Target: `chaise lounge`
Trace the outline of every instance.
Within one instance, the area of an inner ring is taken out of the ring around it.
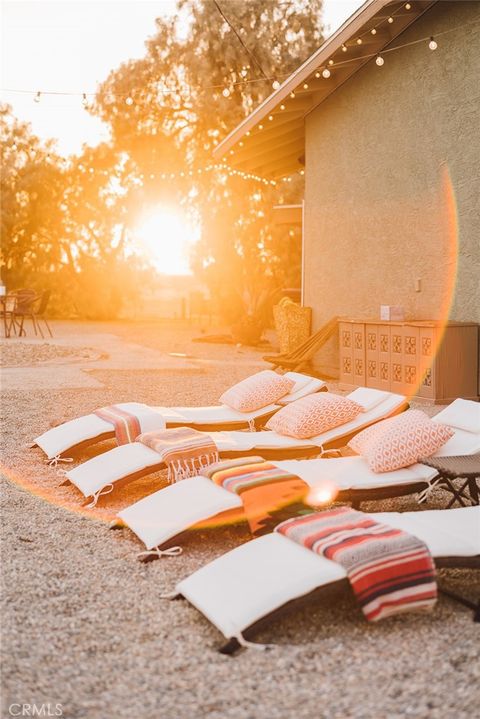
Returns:
[[[363,411],[355,419],[309,439],[297,439],[293,437],[281,435],[274,431],[248,432],[235,431],[213,432],[208,435],[214,442],[221,458],[227,459],[239,457],[260,455],[265,459],[279,460],[294,457],[317,456],[328,450],[344,446],[353,435],[370,425],[405,410],[408,405],[404,396],[372,389],[359,388],[346,396],[363,407]],[[92,507],[103,493],[107,494],[115,487],[165,468],[165,464],[156,451],[139,442],[134,442],[113,449],[93,458],[69,471],[65,472],[66,479],[76,486],[85,497],[93,499]]]
[[[230,655],[263,627],[286,612],[302,606],[310,606],[314,600],[323,600],[328,589],[349,590],[346,570],[340,565],[303,547],[281,534],[274,532],[240,546],[211,562],[177,584],[172,597],[184,597],[214,625],[229,642],[219,650]],[[435,561],[436,567],[480,568],[480,506],[457,509],[399,513],[389,512],[370,515],[374,520],[405,531],[424,542]]]
[[[148,551],[142,555],[147,560],[162,556],[162,551],[178,540],[184,532],[199,525],[224,526],[229,523],[246,521],[242,497],[213,482],[205,476],[198,476],[172,485],[151,494],[119,512],[117,526],[127,526],[135,533]],[[438,473],[434,468],[418,462],[410,466],[392,471],[378,473],[371,470],[363,456],[353,456],[341,458],[275,461],[269,463],[297,476],[310,487],[314,496],[317,491],[320,505],[333,501],[350,502],[358,508],[361,502],[401,496],[424,491],[437,481]],[[453,430],[453,436],[433,455],[438,457],[455,455],[470,456],[480,452],[480,425],[476,420],[476,411],[480,406],[474,402],[458,399],[433,418],[432,422],[444,424]],[[457,427],[454,423],[461,424],[462,428]],[[295,512],[292,507],[290,517]]]
[[[140,403],[131,402],[115,405],[121,409],[137,416],[142,432],[158,429],[165,427],[172,428],[183,426],[209,431],[236,430],[260,428],[279,408],[304,396],[327,389],[324,381],[301,373],[287,372],[284,376],[293,382],[292,390],[278,401],[251,412],[240,412],[224,404],[206,407],[153,407]],[[36,438],[31,447],[39,446],[50,460],[70,453],[75,453],[98,442],[115,437],[115,432],[111,423],[93,413],[57,425]]]

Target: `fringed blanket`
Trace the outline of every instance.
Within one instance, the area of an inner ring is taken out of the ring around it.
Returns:
[[[235,460],[220,462],[211,466],[201,473],[225,489],[239,495],[243,504],[245,515],[253,535],[258,536],[272,530],[282,518],[282,512],[288,511],[287,506],[291,511],[292,504],[302,503],[309,490],[308,485],[295,475],[281,469],[259,457],[252,457]]]
[[[290,539],[342,565],[346,571],[353,590],[367,620],[376,621],[394,614],[409,611],[426,611],[432,609],[437,597],[437,590],[434,562],[426,545],[414,536],[402,531],[377,522],[368,515],[346,507],[341,507],[282,522],[275,530]]]
[[[134,442],[141,432],[140,422],[137,416],[121,408],[117,405],[113,405],[98,409],[92,413],[113,425],[118,446]]]
[[[195,476],[206,469],[211,463],[218,462],[219,456],[217,447],[211,437],[206,433],[185,427],[149,432],[140,435],[137,440],[158,453],[160,457],[167,465],[169,482],[178,481]]]

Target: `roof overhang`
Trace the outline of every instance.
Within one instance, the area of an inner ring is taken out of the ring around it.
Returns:
[[[236,169],[272,179],[300,170],[304,166],[305,126],[305,117],[362,67],[370,62],[422,14],[434,4],[437,0],[414,0],[400,2],[388,0],[367,0],[354,14],[274,92],[248,116],[215,148],[214,157],[226,161]],[[327,78],[321,74],[327,70],[331,73]]]

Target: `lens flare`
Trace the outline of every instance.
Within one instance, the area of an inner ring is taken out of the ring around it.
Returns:
[[[313,507],[325,506],[335,501],[339,490],[333,482],[328,481],[324,481],[319,485],[312,488],[308,494],[306,499],[306,503]]]

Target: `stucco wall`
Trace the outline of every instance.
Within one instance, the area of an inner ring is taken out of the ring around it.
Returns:
[[[439,2],[393,43],[397,45],[437,34],[438,50],[431,52],[427,41],[386,54],[384,67],[369,63],[306,118],[305,273],[305,304],[313,307],[315,329],[332,316],[379,317],[379,304],[404,305],[408,319],[439,319],[448,311],[458,256],[457,280],[449,313],[450,319],[480,322],[480,25],[480,2]],[[338,364],[335,348],[318,357],[318,363],[331,370]],[[440,32],[469,23],[473,24],[442,36]],[[458,232],[455,226],[455,203],[458,215]]]

